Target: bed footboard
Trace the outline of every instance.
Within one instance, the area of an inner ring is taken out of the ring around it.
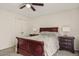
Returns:
[[[40,41],[34,41],[36,40],[22,38],[16,37],[18,42],[17,43],[17,53],[21,54],[25,56],[44,56],[44,42]]]

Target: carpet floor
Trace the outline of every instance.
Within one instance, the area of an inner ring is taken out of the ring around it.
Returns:
[[[15,48],[13,47],[9,48],[3,50],[0,50],[0,56],[22,56],[24,55],[18,54],[15,52]],[[62,50],[60,50],[56,52],[53,56],[78,56],[79,54],[77,52],[73,53],[72,53],[68,51]]]

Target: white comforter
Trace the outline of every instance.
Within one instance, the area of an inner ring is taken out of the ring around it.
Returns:
[[[56,37],[52,36],[47,36],[40,35],[36,36],[27,37],[23,37],[21,38],[26,38],[39,41],[43,41],[44,43],[44,52],[46,56],[48,55],[49,56],[53,55],[55,53],[57,53],[55,52],[59,49],[59,45],[58,40]]]

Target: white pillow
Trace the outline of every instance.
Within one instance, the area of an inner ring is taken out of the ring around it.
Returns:
[[[41,35],[52,36],[58,36],[58,33],[56,32],[40,32]]]

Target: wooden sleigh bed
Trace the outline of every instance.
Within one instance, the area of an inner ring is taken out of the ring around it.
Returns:
[[[42,41],[38,41],[30,39],[20,38],[22,37],[16,37],[17,39],[17,53],[21,54],[25,56],[44,56],[45,55],[44,52],[44,42]],[[48,28],[44,27],[46,28],[40,28],[40,32],[46,31],[51,32],[58,32],[58,27],[46,27]]]

